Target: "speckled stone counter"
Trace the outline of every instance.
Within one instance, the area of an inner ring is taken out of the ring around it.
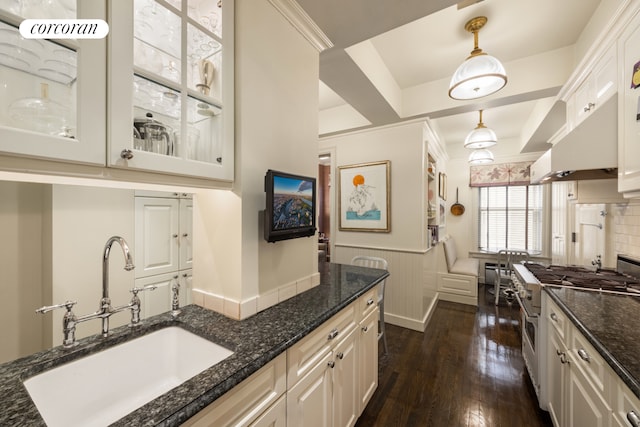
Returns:
[[[184,307],[178,319],[174,320],[167,314],[156,316],[142,322],[141,326],[132,330],[125,326],[114,329],[112,335],[106,339],[96,336],[80,340],[80,345],[69,351],[59,347],[0,365],[0,425],[4,427],[13,426],[46,426],[22,383],[24,379],[51,368],[167,326],[177,325],[234,351],[233,355],[182,384],[116,422],[111,426],[176,426],[195,414],[263,366],[388,276],[387,271],[339,264],[326,264],[322,270],[320,285],[242,321],[235,321],[215,312],[193,305]],[[65,390],[65,384],[60,384],[59,393],[69,393],[69,400],[73,400],[74,390]]]
[[[640,341],[640,297],[597,292],[573,289],[565,287],[552,287],[548,286],[544,289],[572,321],[579,330],[602,356],[636,396],[640,399]]]

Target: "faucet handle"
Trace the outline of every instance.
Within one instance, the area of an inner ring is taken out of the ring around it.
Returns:
[[[77,304],[77,301],[67,301],[65,302],[60,304],[49,306],[44,306],[39,308],[34,311],[37,313],[46,313],[55,309],[62,308],[66,308],[67,312],[71,312],[72,307],[76,304]]]
[[[156,289],[157,287],[157,285],[146,285],[148,286],[139,287],[135,287],[130,290],[134,297],[136,297],[139,292],[144,291],[151,291]]]

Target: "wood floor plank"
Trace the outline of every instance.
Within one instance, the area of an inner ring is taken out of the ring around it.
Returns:
[[[387,324],[386,331],[390,354],[381,356],[379,366],[379,386],[355,427],[438,427],[442,426],[487,427],[552,427],[547,413],[540,410],[522,358],[518,308],[500,305],[496,308],[481,285],[478,308],[443,301],[439,302],[424,334]]]

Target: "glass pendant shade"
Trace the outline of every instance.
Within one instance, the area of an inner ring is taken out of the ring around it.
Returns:
[[[457,69],[451,79],[449,91],[449,96],[454,99],[463,100],[467,100],[479,98],[495,93],[506,85],[507,81],[506,71],[500,61],[494,57],[483,52],[478,46],[478,33],[487,21],[487,17],[476,17],[471,20],[465,25],[465,29],[474,34],[474,49],[471,54]]]
[[[491,163],[494,161],[494,157],[491,151],[487,149],[478,149],[473,151],[470,155],[468,160],[470,165],[474,165]]]
[[[492,129],[486,127],[482,121],[482,110],[479,110],[480,118],[477,127],[468,134],[465,140],[464,145],[465,148],[473,149],[477,149],[489,147],[495,145],[497,142],[497,137],[495,133]]]

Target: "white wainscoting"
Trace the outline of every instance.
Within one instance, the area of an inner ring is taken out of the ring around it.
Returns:
[[[427,251],[411,251],[389,248],[376,248],[336,244],[331,262],[349,264],[352,258],[357,255],[381,257],[388,261],[390,276],[386,279],[385,302],[385,321],[391,324],[422,332],[424,331],[435,307],[438,297],[436,285],[436,252],[433,248]]]

